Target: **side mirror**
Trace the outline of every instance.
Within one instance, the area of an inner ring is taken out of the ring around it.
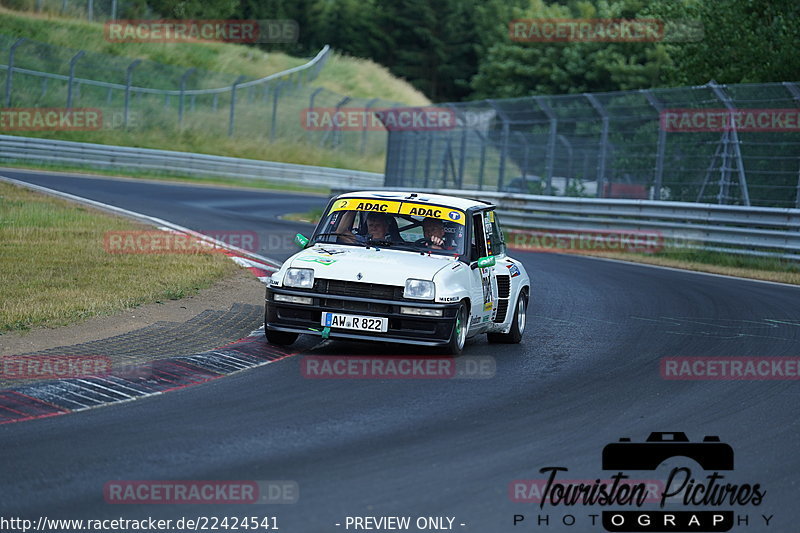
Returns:
[[[303,235],[299,233],[295,235],[294,242],[294,243],[301,248],[305,248],[309,241],[309,239]]]
[[[474,269],[479,268],[486,268],[494,266],[496,263],[496,258],[493,256],[488,256],[477,259],[479,260],[470,263],[470,268],[474,270]]]

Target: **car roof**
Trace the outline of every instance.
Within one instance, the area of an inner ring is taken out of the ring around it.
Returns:
[[[471,208],[482,208],[493,207],[490,203],[484,202],[452,196],[409,191],[357,191],[339,195],[337,198],[364,198],[380,200],[402,200],[412,202],[420,202],[451,207],[465,211]],[[410,197],[413,193],[415,197]]]

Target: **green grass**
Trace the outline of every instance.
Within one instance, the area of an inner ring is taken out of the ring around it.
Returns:
[[[238,267],[224,255],[215,253],[149,254],[113,254],[106,251],[103,241],[107,231],[153,230],[146,227],[84,207],[0,182],[0,328],[0,332],[26,330],[36,327],[55,327],[77,322],[96,315],[104,315],[142,304],[185,297],[234,272]]]

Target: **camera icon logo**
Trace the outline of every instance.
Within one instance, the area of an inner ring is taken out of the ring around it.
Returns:
[[[693,459],[705,470],[734,470],[734,452],[731,446],[720,441],[719,436],[705,436],[702,442],[690,442],[685,433],[681,432],[652,432],[644,443],[631,442],[630,438],[621,438],[619,442],[607,444],[604,448],[602,454],[602,469],[607,470],[655,470],[664,460],[674,457],[683,456]]]

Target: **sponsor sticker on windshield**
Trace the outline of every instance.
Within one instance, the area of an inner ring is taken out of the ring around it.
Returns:
[[[386,213],[398,213],[400,208],[401,202],[397,201],[390,201],[371,199],[356,199],[351,198],[336,201],[331,209],[331,212],[338,211],[366,211]]]
[[[455,222],[464,226],[465,217],[461,211],[439,206],[405,202],[401,206],[399,213],[402,214],[432,218]]]

